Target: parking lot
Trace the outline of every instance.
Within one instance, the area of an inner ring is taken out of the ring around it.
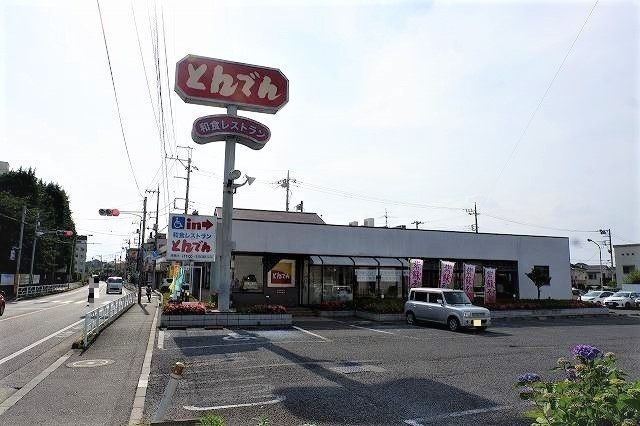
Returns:
[[[486,332],[469,332],[452,333],[440,327],[393,323],[382,324],[352,319],[336,320],[317,318],[299,318],[293,326],[279,329],[265,328],[164,330],[159,332],[153,359],[145,410],[149,417],[155,412],[167,381],[170,366],[176,361],[185,362],[186,369],[167,414],[168,419],[198,418],[209,411],[224,416],[230,425],[256,424],[262,414],[270,419],[272,425],[380,425],[403,424],[417,425],[444,424],[529,424],[520,414],[526,407],[519,399],[514,385],[517,375],[526,372],[537,372],[548,378],[558,356],[569,356],[570,347],[579,343],[588,343],[618,354],[620,366],[634,378],[638,378],[640,318],[628,314],[603,318],[586,318],[500,322]]]

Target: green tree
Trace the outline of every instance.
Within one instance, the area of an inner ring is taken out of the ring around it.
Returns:
[[[540,291],[541,287],[550,283],[551,278],[548,273],[538,268],[534,268],[528,273],[525,275],[533,282],[537,289],[538,300],[540,300]]]
[[[635,270],[624,276],[624,283],[631,284],[640,284],[640,270]]]

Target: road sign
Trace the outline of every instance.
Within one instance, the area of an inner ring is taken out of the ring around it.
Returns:
[[[223,60],[192,55],[188,55],[176,63],[175,90],[184,102],[219,107],[225,107],[233,105],[242,110],[274,114],[288,102],[288,80],[279,69],[270,68]]]
[[[270,137],[270,130],[264,125],[258,122],[244,117],[232,116],[222,114],[220,115],[212,115],[198,118],[194,121],[192,131],[192,138],[196,143],[201,144],[218,141],[224,141],[230,136],[236,136],[236,142],[255,150],[259,150],[263,148]]]
[[[171,260],[209,262],[214,261],[215,257],[215,239],[216,235],[215,218],[208,216],[169,214],[169,232],[166,259]]]

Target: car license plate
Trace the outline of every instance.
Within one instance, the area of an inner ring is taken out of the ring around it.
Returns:
[[[475,319],[474,321],[473,319],[473,326],[482,326],[482,320]]]

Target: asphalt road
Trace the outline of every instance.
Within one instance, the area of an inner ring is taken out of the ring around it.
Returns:
[[[118,297],[117,294],[105,295],[106,284],[101,281],[99,294],[92,306],[87,306],[88,287],[38,298],[7,303],[4,315],[0,319],[0,401],[4,400],[40,373],[69,350],[73,341],[82,329],[82,318],[87,311]]]
[[[167,370],[174,360],[186,362],[186,369],[167,414],[168,419],[197,418],[208,412],[215,412],[226,418],[229,425],[255,425],[259,416],[266,415],[274,425],[397,425],[531,424],[520,415],[525,408],[514,387],[517,376],[525,372],[536,372],[546,377],[552,376],[551,369],[559,356],[569,357],[569,350],[574,344],[587,343],[618,354],[620,366],[635,380],[640,376],[640,317],[626,316],[545,320],[526,320],[498,323],[488,331],[452,333],[439,327],[376,323],[351,320],[339,321],[311,318],[297,320],[294,328],[273,329],[259,328],[206,330],[196,329],[162,331],[154,353],[146,403],[146,415],[151,416],[155,411],[168,379]]]

